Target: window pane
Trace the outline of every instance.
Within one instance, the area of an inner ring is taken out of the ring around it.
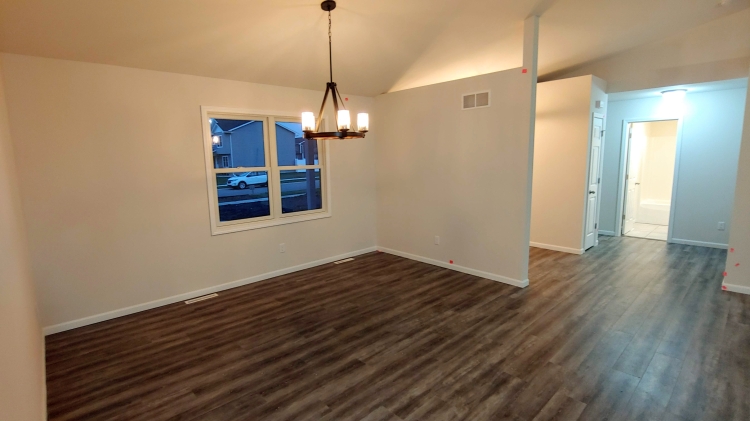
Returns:
[[[241,173],[216,174],[219,220],[222,222],[261,217],[270,215],[267,172],[241,172]]]
[[[318,209],[322,209],[321,185],[320,169],[311,169],[309,170],[293,170],[281,171],[282,213],[290,213]]]
[[[304,140],[301,123],[291,122],[277,122],[275,127],[277,148],[278,162],[278,166],[289,166],[318,165],[318,149],[316,140]]]
[[[253,120],[215,119],[210,119],[214,168],[265,167],[263,121]]]

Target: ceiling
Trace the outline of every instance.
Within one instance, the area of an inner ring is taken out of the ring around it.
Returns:
[[[521,66],[523,20],[533,12],[542,16],[540,34],[540,75],[558,72],[633,48],[750,7],[750,0],[709,0],[606,0],[339,0],[333,15],[334,78],[344,93],[373,96],[382,93]],[[328,77],[327,17],[315,0],[0,0],[0,50],[5,52],[124,66],[276,85],[322,90]]]
[[[703,83],[678,85],[654,89],[649,89],[608,94],[608,102],[648,98],[660,98],[662,92],[670,90],[683,89],[687,90],[688,94],[712,91],[747,88],[748,86],[748,78],[740,78],[721,81],[709,82]]]

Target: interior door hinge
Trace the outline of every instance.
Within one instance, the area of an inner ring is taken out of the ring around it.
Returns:
[[[598,223],[595,223],[595,230],[598,229]]]

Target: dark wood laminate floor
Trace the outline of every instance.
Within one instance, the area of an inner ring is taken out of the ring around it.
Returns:
[[[178,304],[47,337],[48,406],[50,420],[404,420],[750,420],[750,297],[719,291],[725,251],[639,239],[602,237],[600,246],[581,256],[531,249],[531,286],[525,290],[385,254],[369,254],[342,265],[327,265],[221,293],[219,298],[192,305]]]

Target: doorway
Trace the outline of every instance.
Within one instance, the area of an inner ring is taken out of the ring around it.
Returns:
[[[630,237],[644,238],[654,240],[667,241],[672,210],[672,203],[677,147],[679,120],[662,120],[656,121],[632,122],[628,124],[627,154],[623,211],[622,235]]]
[[[602,146],[604,131],[604,115],[596,113],[593,114],[591,135],[587,190],[586,210],[584,228],[584,251],[598,244],[599,231],[598,227],[599,213],[599,194],[602,171],[601,163],[603,150]]]

